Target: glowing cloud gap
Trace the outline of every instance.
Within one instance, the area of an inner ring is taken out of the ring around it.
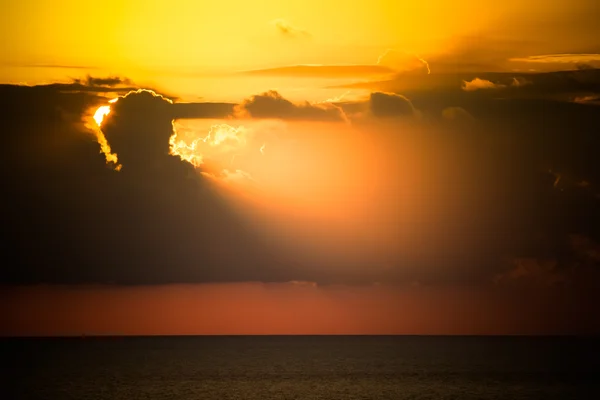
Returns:
[[[236,128],[227,124],[219,124],[211,126],[211,127],[207,136],[202,140],[212,146],[217,146],[224,143],[229,141],[233,141],[243,145],[246,141],[243,135],[238,135],[245,129],[241,127]]]
[[[204,145],[211,147],[217,147],[221,150],[225,151],[232,150],[241,146],[245,146],[247,142],[246,135],[246,129],[242,126],[234,127],[227,124],[220,124],[212,125],[209,130],[207,135],[203,137],[201,136],[197,137],[190,142],[183,139],[178,134],[175,122],[173,122],[173,134],[169,141],[170,150],[169,154],[180,157],[181,159],[190,163],[196,167],[198,167],[204,163],[204,156],[200,147]]]
[[[204,139],[199,138],[192,141],[189,145],[183,140],[177,140],[177,134],[176,127],[174,121],[172,121],[173,127],[173,134],[169,140],[169,154],[175,156],[179,156],[181,159],[190,163],[196,167],[200,166],[203,162],[202,154],[199,153],[197,147],[199,141]]]

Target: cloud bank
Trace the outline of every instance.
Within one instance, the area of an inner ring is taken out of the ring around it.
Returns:
[[[506,260],[546,260],[558,274],[579,275],[598,269],[597,257],[600,168],[594,145],[599,127],[596,106],[543,98],[495,98],[464,92],[458,85],[453,92],[438,91],[433,95],[413,91],[409,97],[392,92],[372,92],[368,98],[356,104],[295,104],[273,91],[250,97],[238,105],[211,103],[185,104],[174,102],[151,91],[137,90],[123,95],[120,88],[73,83],[30,87],[1,85],[3,130],[2,177],[10,185],[3,201],[8,216],[4,229],[9,255],[17,261],[3,269],[2,283],[103,283],[136,284],[184,282],[261,281],[334,283],[419,282],[426,285],[476,281],[490,283],[496,275],[503,283],[522,273],[549,272],[519,261],[516,272],[506,272]],[[213,122],[188,133],[204,140],[196,163],[172,153],[172,138],[188,139],[173,121],[179,118],[223,118],[222,123],[232,129],[212,130]],[[86,126],[95,109],[111,105],[102,122],[103,136],[123,167],[119,173],[107,167],[95,134]],[[558,87],[556,75],[533,76],[530,83],[504,90],[528,91]],[[579,71],[567,81],[576,90],[595,86],[594,71]],[[350,126],[336,122],[355,118],[354,110],[370,111],[370,117]],[[218,183],[226,181],[236,207],[223,201]],[[478,123],[467,129],[456,129],[450,122],[475,119]],[[235,197],[241,182],[258,184],[243,196]],[[281,189],[267,192],[271,202],[253,196],[265,187]],[[238,206],[254,218],[253,226],[265,230],[257,233],[239,211]],[[107,103],[104,91],[122,95],[115,103]],[[286,193],[301,196],[293,211]],[[260,124],[273,118],[281,121],[271,128]],[[389,118],[414,116],[417,107],[424,119]],[[232,121],[257,125],[240,130]],[[273,239],[264,232],[286,232]],[[259,206],[249,205],[258,198],[265,202]],[[300,207],[321,213],[315,217]]]

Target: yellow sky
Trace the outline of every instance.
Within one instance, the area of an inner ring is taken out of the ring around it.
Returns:
[[[301,64],[373,64],[386,49],[393,48],[426,56],[453,53],[457,47],[474,45],[485,50],[478,58],[497,55],[508,47],[522,50],[506,56],[527,57],[531,48],[539,52],[592,52],[594,43],[595,21],[590,17],[598,6],[596,0],[562,0],[554,2],[508,0],[503,2],[487,0],[432,0],[420,2],[397,0],[275,0],[253,1],[142,0],[89,2],[77,0],[32,0],[7,2],[0,17],[0,37],[4,46],[0,56],[0,82],[34,84],[80,77],[90,74],[97,76],[116,75],[129,77],[136,83],[191,99],[211,97],[214,101],[236,101],[258,91],[277,89],[292,97],[308,99],[305,94],[286,89],[289,83],[247,80],[225,84],[207,73]],[[279,19],[293,27],[300,34],[285,34],[272,22]],[[31,68],[50,65],[95,67],[95,69]],[[310,100],[325,100],[327,95],[313,94]],[[491,36],[501,41],[485,42]],[[205,81],[189,81],[203,76]],[[223,92],[223,87],[231,88],[230,93]]]
[[[382,47],[400,46],[408,50],[423,52],[434,51],[451,36],[469,33],[485,27],[501,14],[489,7],[483,8],[468,0],[415,2],[401,1],[361,0],[350,2],[346,0],[256,1],[222,1],[214,2],[190,0],[151,1],[141,0],[107,0],[100,2],[34,0],[27,2],[11,2],[4,8],[0,33],[8,39],[0,61],[21,64],[55,64],[134,67],[173,66],[215,66],[246,67],[296,63],[371,63]],[[271,22],[279,18],[288,21],[291,25],[309,32],[310,36],[295,39],[284,37]]]

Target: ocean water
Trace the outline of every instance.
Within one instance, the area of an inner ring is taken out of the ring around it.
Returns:
[[[234,336],[216,337],[121,337],[50,339],[0,339],[2,374],[1,399],[103,399],[120,400],[149,399],[204,399],[208,400],[251,399],[600,399],[600,338],[536,337],[442,337],[408,336]]]

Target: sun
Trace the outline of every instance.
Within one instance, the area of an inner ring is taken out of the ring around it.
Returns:
[[[102,106],[97,109],[93,117],[97,125],[100,127],[102,123],[105,116],[109,114],[111,110],[109,105],[105,106]]]

